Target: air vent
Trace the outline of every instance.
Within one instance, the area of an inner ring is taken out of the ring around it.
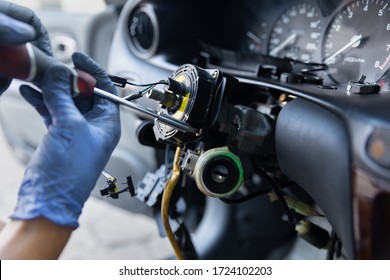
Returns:
[[[136,7],[130,14],[128,24],[128,31],[130,43],[130,47],[135,54],[142,58],[147,58],[152,56],[155,52],[157,48],[158,42],[158,27],[156,17],[152,7],[145,5],[147,6]]]
[[[54,57],[64,63],[69,65],[73,63],[72,60],[72,54],[76,51],[78,50],[77,42],[76,41],[71,35],[62,33],[53,32],[50,34],[51,40],[51,44]]]

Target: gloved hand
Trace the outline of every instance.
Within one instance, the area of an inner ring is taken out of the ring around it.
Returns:
[[[21,44],[31,42],[48,55],[52,56],[52,50],[51,52],[50,42],[47,31],[33,11],[27,8],[5,1],[0,1],[0,44]],[[11,82],[11,79],[0,77],[0,95],[6,90]]]
[[[70,81],[70,70],[63,66],[52,66],[46,73],[42,83],[42,95],[30,87],[26,86],[21,87],[22,96],[36,109],[43,118],[48,128],[48,132],[27,167],[21,187],[18,194],[18,200],[16,208],[11,217],[12,219],[23,220],[44,217],[57,224],[63,226],[77,227],[82,208],[118,141],[120,136],[120,123],[118,106],[111,102],[98,96],[93,96],[90,109],[86,109],[84,100],[82,105],[84,112],[80,112],[71,96]],[[75,67],[88,72],[97,79],[97,87],[106,91],[116,94],[116,89],[101,67],[89,58],[76,52],[73,57]]]

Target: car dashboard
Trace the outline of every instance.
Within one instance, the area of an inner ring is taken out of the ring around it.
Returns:
[[[184,3],[177,1],[166,1],[159,3],[130,1],[124,34],[128,47],[135,56],[160,66],[164,63],[179,65],[193,61],[202,52],[211,52],[223,57],[232,69],[247,70],[233,59],[238,56],[244,55],[253,62],[260,56],[267,56],[300,61],[310,63],[323,64],[326,70],[321,73],[325,83],[331,85],[345,85],[351,81],[358,81],[363,74],[366,78],[365,82],[378,83],[384,92],[389,90],[388,71],[390,64],[390,46],[387,38],[390,31],[389,20],[390,8],[388,2],[383,0],[331,1],[280,1],[188,1]]]
[[[342,84],[358,80],[362,74],[367,77],[367,82],[379,83],[383,86],[386,82],[385,74],[388,68],[389,47],[387,38],[388,32],[389,4],[385,1],[369,1],[298,1],[294,2],[288,1],[275,1],[271,3],[260,2],[248,10],[253,11],[259,11],[255,20],[245,29],[240,50],[255,54],[259,53],[284,58],[325,64],[328,68],[324,77],[327,83]],[[388,83],[384,88],[388,90]]]
[[[187,0],[125,0],[105,2],[111,4],[105,14],[110,25],[102,24],[100,17],[92,18],[88,44],[92,57],[102,59],[108,73],[130,83],[118,88],[119,98],[136,97],[130,101],[154,114],[144,114],[121,107],[122,137],[105,169],[121,181],[131,176],[138,199],[122,195],[113,203],[134,212],[159,217],[163,191],[173,162],[175,149],[181,149],[179,158],[181,182],[169,204],[169,217],[181,236],[176,236],[188,258],[211,259],[236,259],[287,258],[298,235],[317,248],[328,248],[330,258],[365,259],[390,258],[390,117],[388,107],[390,100],[390,2],[386,0],[311,0],[301,1],[277,0],[273,1],[257,0]],[[1,121],[12,143],[27,143],[31,154],[40,141],[30,139],[32,126],[27,121],[14,125],[12,115],[27,112],[14,94],[10,102],[2,96]],[[161,122],[161,116],[181,124],[190,130],[184,131]],[[297,232],[301,224],[317,224],[313,233]],[[156,218],[160,233],[164,234],[161,219]],[[29,113],[24,119],[39,124]],[[300,204],[312,214],[301,214]],[[137,84],[147,85],[141,92]],[[41,137],[45,133],[43,128],[37,135]],[[71,29],[80,30],[75,22]],[[26,151],[25,145],[14,145]],[[97,184],[104,185],[103,176]]]
[[[167,1],[127,1],[121,12],[112,45],[108,69],[110,73],[138,83],[152,82],[168,76],[174,78],[193,65],[202,69],[215,69],[224,75],[226,81],[235,80],[230,93],[224,93],[226,102],[241,111],[242,117],[251,108],[275,120],[274,137],[276,164],[282,173],[306,192],[324,212],[341,241],[347,258],[382,258],[389,255],[390,249],[380,249],[380,244],[389,244],[384,236],[390,234],[389,228],[384,222],[389,212],[385,205],[389,201],[390,164],[389,160],[390,142],[390,117],[388,111],[390,84],[390,2],[383,0],[254,1],[184,1],[171,0]],[[265,158],[265,152],[258,154],[245,147],[239,148],[230,146],[230,142],[226,142],[229,149],[243,151],[268,172],[273,172]],[[135,101],[146,106],[160,109],[165,107],[145,97]],[[163,136],[162,142],[187,147],[189,141],[177,138],[167,139]],[[207,131],[231,125],[223,122],[212,127],[202,127],[202,131]],[[211,134],[194,140],[207,144],[219,142],[214,139],[207,143]],[[125,96],[135,88],[121,90],[120,95]],[[227,139],[238,136],[227,133]],[[199,106],[208,106],[204,99]],[[209,99],[218,98],[211,94]]]

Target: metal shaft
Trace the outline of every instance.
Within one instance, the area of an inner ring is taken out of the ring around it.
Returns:
[[[151,117],[160,122],[167,125],[179,130],[183,132],[188,132],[196,134],[200,133],[198,129],[192,127],[186,123],[176,119],[166,114],[158,112],[154,110],[140,105],[135,103],[133,103],[121,98],[110,93],[97,88],[95,88],[94,93],[113,102],[124,106],[129,108],[133,110],[144,114]]]
[[[115,178],[105,170],[104,170],[100,173],[107,179],[108,179]]]

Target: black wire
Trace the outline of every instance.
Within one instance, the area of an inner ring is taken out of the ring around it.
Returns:
[[[131,82],[127,80],[126,79],[126,84],[128,84],[132,86],[139,87],[144,87],[160,85],[169,85],[168,81],[165,80],[161,80],[158,82],[143,84],[139,84]]]
[[[151,89],[152,89],[156,86],[152,85],[153,86],[149,86],[142,90],[138,91],[134,93],[132,93],[122,98],[128,101],[130,101],[138,99],[142,97],[145,93]]]
[[[237,199],[221,198],[220,200],[228,204],[233,204],[245,202],[249,200],[259,196],[267,193],[271,190],[268,189],[264,189],[266,190],[262,190],[255,192],[254,192],[250,194]]]
[[[129,187],[127,187],[123,189],[114,193],[115,194],[120,194],[125,192],[129,190]]]
[[[141,90],[134,93],[132,93],[124,97],[125,100],[130,101],[135,100],[140,98],[145,95],[144,94],[158,85],[169,85],[168,81],[164,80],[161,80],[158,82],[146,84],[137,84],[126,80],[126,84],[127,84],[138,87],[145,87],[145,88]]]
[[[289,220],[292,224],[296,225],[296,222],[294,218],[293,214],[291,210],[288,206],[284,198],[283,194],[272,178],[264,171],[260,168],[256,168],[256,170],[262,178],[266,180],[267,183],[272,189],[278,198]]]
[[[342,244],[339,238],[338,237],[335,245],[335,248],[336,256],[339,260],[342,256],[345,260],[346,258],[342,253]]]
[[[337,237],[334,231],[332,231],[331,236],[331,242],[329,250],[328,248],[327,256],[327,260],[333,260],[334,258],[335,250],[337,239]]]
[[[125,78],[117,76],[112,75],[108,75],[111,80],[115,86],[123,88],[127,85],[126,84],[137,87],[144,87],[155,86],[161,84],[165,85],[169,85],[169,82],[166,80],[161,80],[158,82],[151,83],[145,84],[139,84],[132,82],[129,81]]]

